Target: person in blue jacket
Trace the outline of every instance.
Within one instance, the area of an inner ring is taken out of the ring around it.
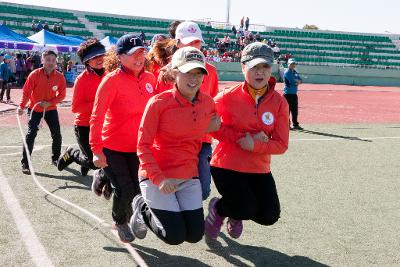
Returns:
[[[298,85],[302,83],[302,80],[299,74],[295,69],[297,62],[293,57],[288,60],[288,69],[284,73],[284,84],[285,82],[284,91],[284,95],[289,105],[289,110],[291,114],[292,118],[293,127],[289,128],[292,130],[302,130],[303,128],[299,125],[298,118],[298,97],[297,93],[298,89]]]
[[[3,61],[0,65],[0,75],[1,85],[0,102],[3,102],[3,97],[5,92],[6,92],[6,96],[7,98],[6,103],[10,103],[11,102],[10,91],[10,80],[13,75],[9,64],[12,59],[11,55],[6,54]]]

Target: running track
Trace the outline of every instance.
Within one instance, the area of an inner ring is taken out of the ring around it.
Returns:
[[[372,124],[377,123],[400,123],[400,87],[394,87],[353,86],[339,85],[335,85],[301,84],[299,91],[299,122],[302,124],[341,124],[364,123]],[[73,125],[73,115],[68,107],[59,109],[61,122],[63,126]],[[9,115],[3,114],[0,117],[0,125],[3,126],[9,125],[10,126],[16,125],[16,121],[13,113]],[[21,89],[12,89],[12,99],[17,102],[20,98],[21,94]],[[0,113],[5,110],[16,107],[0,103]],[[67,89],[66,106],[71,99],[72,93],[72,88]],[[220,89],[228,87],[236,82],[220,82]],[[283,84],[279,83],[276,87],[277,92],[282,92]]]

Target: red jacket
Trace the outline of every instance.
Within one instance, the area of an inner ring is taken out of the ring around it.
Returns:
[[[45,110],[53,110],[57,108],[56,105],[64,99],[66,95],[66,82],[63,74],[55,70],[49,75],[47,75],[43,67],[32,71],[24,84],[22,96],[19,106],[22,110],[26,105],[29,101],[28,105],[31,110],[35,104],[41,101],[46,101],[52,104]],[[39,112],[43,112],[43,108],[36,104],[34,111]]]
[[[190,179],[198,176],[198,154],[201,148],[201,141],[209,125],[211,118],[215,113],[215,107],[213,99],[209,96],[199,92],[194,103],[190,102],[183,97],[176,88],[175,88],[159,94],[151,98],[148,103],[141,122],[138,135],[138,146],[137,153],[140,160],[139,175],[148,178],[156,185],[166,178],[185,179]]]
[[[102,151],[103,147],[120,152],[136,152],[137,142],[137,135],[140,122],[143,112],[148,100],[154,93],[155,79],[154,75],[148,72],[142,72],[138,78],[120,68],[105,76],[100,84],[96,94],[94,105],[90,121],[90,143],[93,153],[97,154]]]
[[[100,76],[93,71],[87,69],[78,76],[74,84],[73,90],[72,107],[72,112],[76,114],[74,124],[78,126],[89,126],[89,123],[94,103],[96,92],[101,81],[104,75]]]
[[[208,75],[204,75],[203,81],[201,86],[200,89],[201,92],[212,97],[215,97],[218,93],[218,77],[216,68],[213,65],[206,62],[206,68],[208,72]],[[166,83],[161,81],[160,77],[159,76],[156,87],[156,92],[159,93],[163,92],[170,89],[174,86],[172,83]],[[203,138],[203,142],[211,143],[213,141],[212,140],[211,136],[207,135]]]
[[[248,173],[266,173],[270,172],[270,163],[272,154],[282,154],[288,149],[289,129],[289,111],[287,101],[278,93],[274,89],[276,83],[275,78],[271,77],[269,84],[269,89],[256,106],[255,100],[250,95],[248,91],[246,82],[220,92],[215,99],[217,112],[221,117],[221,129],[217,132],[212,133],[213,137],[220,141],[214,150],[211,162],[212,166]],[[270,139],[267,143],[255,140],[254,151],[250,152],[242,149],[235,141],[244,136],[247,131],[252,135],[261,131],[264,131]]]

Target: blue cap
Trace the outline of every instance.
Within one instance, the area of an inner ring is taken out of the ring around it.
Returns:
[[[6,54],[5,56],[4,54],[4,59],[9,60],[13,59],[11,58],[13,57],[8,54]]]
[[[135,51],[139,49],[144,48],[142,40],[137,36],[132,34],[126,34],[119,38],[116,44],[116,51],[118,55],[122,54],[126,54],[130,55],[134,53]]]

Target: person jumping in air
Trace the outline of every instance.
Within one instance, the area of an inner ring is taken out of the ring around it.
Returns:
[[[211,134],[219,141],[214,151],[211,162],[211,171],[214,182],[221,197],[212,198],[209,203],[209,212],[205,221],[205,235],[211,239],[216,239],[225,220],[228,233],[232,238],[240,238],[243,228],[242,220],[251,220],[262,225],[272,225],[280,218],[280,204],[273,176],[270,169],[271,155],[282,154],[287,150],[289,134],[288,115],[288,105],[285,99],[274,89],[276,81],[271,75],[273,60],[273,50],[264,43],[255,42],[243,48],[241,60],[242,69],[245,79],[243,83],[220,92],[215,99],[217,112],[221,117],[221,126],[220,130]]]
[[[140,125],[138,137],[138,154],[140,161],[139,176],[142,195],[137,195],[132,202],[133,215],[130,221],[131,228],[136,237],[144,239],[148,227],[162,240],[168,244],[175,245],[185,242],[195,243],[201,240],[204,233],[204,221],[201,184],[198,177],[198,154],[201,149],[201,141],[205,133],[219,129],[220,122],[219,117],[215,117],[214,99],[199,90],[204,77],[207,73],[204,56],[201,51],[193,47],[186,47],[178,50],[173,54],[171,67],[176,73],[175,87],[151,98],[147,105]]]
[[[106,199],[111,198],[111,186],[105,174],[104,170],[96,168],[93,163],[93,154],[90,147],[89,140],[89,135],[90,127],[89,123],[94,103],[96,93],[99,85],[105,75],[105,70],[103,66],[104,56],[106,52],[104,45],[96,39],[91,39],[81,44],[77,52],[77,54],[86,68],[77,78],[74,84],[73,90],[72,107],[72,112],[75,113],[74,130],[76,139],[80,149],[69,146],[58,160],[57,168],[61,171],[74,162],[81,166],[81,175],[85,177],[90,169],[95,170],[92,186],[92,191],[99,196],[103,194]]]

